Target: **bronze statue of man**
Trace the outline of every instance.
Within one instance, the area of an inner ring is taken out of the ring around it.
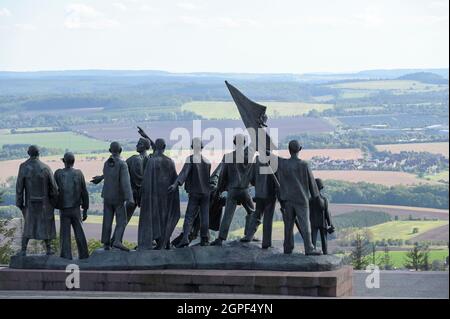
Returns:
[[[180,204],[178,192],[168,193],[169,186],[176,182],[177,174],[174,161],[164,154],[166,144],[164,140],[159,138],[155,140],[153,154],[148,160],[145,168],[143,182],[141,190],[141,206],[138,230],[138,250],[145,250],[153,249],[153,240],[157,241],[155,249],[162,249],[170,247],[170,238],[180,217]]]
[[[53,253],[50,241],[56,237],[56,231],[54,213],[54,209],[58,196],[58,189],[51,168],[39,160],[39,148],[35,145],[31,145],[28,149],[29,159],[20,165],[18,175],[16,186],[16,206],[22,211],[24,218],[24,228],[22,238],[21,250],[19,254],[25,256],[28,243],[30,239],[44,240],[47,255],[52,255]]]
[[[250,179],[251,183],[255,188],[255,193],[254,200],[256,204],[256,208],[255,213],[250,215],[250,223],[248,232],[241,240],[241,242],[250,242],[253,238],[261,222],[261,218],[263,218],[263,235],[262,248],[265,249],[271,247],[272,227],[274,213],[276,201],[276,189],[275,178],[273,174],[265,174],[261,170],[262,167],[267,167],[268,163],[262,163],[258,155],[254,164],[250,172]]]
[[[211,190],[210,183],[210,176],[211,164],[206,158],[202,156],[201,151],[203,147],[201,140],[198,138],[193,138],[191,146],[193,150],[193,154],[187,157],[184,165],[179,175],[174,184],[169,187],[169,192],[172,192],[185,183],[185,190],[189,195],[189,199],[184,220],[183,229],[183,236],[176,248],[184,247],[189,245],[189,235],[193,226],[199,208],[201,245],[205,246],[209,245],[209,204]]]
[[[111,154],[110,158],[105,162],[103,170],[104,182],[102,192],[102,196],[104,200],[104,212],[102,228],[102,235],[101,240],[105,250],[109,250],[111,246],[126,251],[130,251],[127,247],[123,245],[122,241],[127,221],[127,216],[126,207],[134,203],[132,188],[131,187],[130,176],[127,163],[120,157],[122,150],[121,145],[117,142],[111,142],[109,150]],[[112,223],[115,215],[116,220],[115,235],[113,242],[111,236],[112,230]]]
[[[245,146],[246,140],[244,135],[239,134],[234,137],[235,151],[224,155],[221,163],[222,167],[219,179],[218,189],[221,191],[227,191],[227,196],[224,213],[220,225],[219,236],[210,244],[220,246],[227,238],[229,230],[237,205],[241,204],[247,212],[244,235],[248,234],[250,216],[254,213],[254,207],[253,202],[249,193],[250,179],[250,171],[252,164],[249,159],[248,148]]]
[[[319,192],[319,200],[311,200],[310,205],[310,217],[312,237],[312,243],[315,248],[316,246],[317,234],[320,233],[322,250],[322,254],[328,254],[327,243],[327,234],[330,233],[330,234],[334,232],[334,226],[333,226],[328,208],[328,200],[321,192],[324,187],[322,180],[318,178],[315,179]]]
[[[74,154],[70,152],[66,152],[62,160],[65,166],[64,169],[57,169],[54,176],[59,189],[59,193],[57,207],[60,211],[60,238],[61,252],[60,257],[68,259],[72,259],[71,241],[71,225],[73,228],[78,251],[79,259],[89,258],[87,242],[81,223],[87,219],[87,212],[89,208],[89,197],[84,176],[80,169],[74,169],[75,158]],[[83,212],[81,217],[80,206]]]
[[[297,140],[293,140],[289,142],[290,159],[279,158],[278,163],[278,168],[276,172],[276,176],[280,184],[278,191],[279,200],[283,211],[284,229],[284,253],[288,254],[292,253],[294,246],[294,234],[293,232],[295,220],[297,217],[304,241],[305,255],[317,255],[321,253],[316,250],[312,244],[311,233],[311,228],[309,214],[309,200],[318,200],[319,192],[312,171],[307,163],[297,156],[302,148]]]
[[[153,144],[153,142],[145,133],[139,126],[139,132],[143,137],[139,139],[136,145],[136,151],[139,154],[133,155],[126,160],[128,166],[130,177],[130,181],[132,189],[134,202],[129,202],[126,208],[127,214],[127,224],[131,219],[137,207],[140,207],[140,198],[141,188],[144,172],[145,167],[149,156],[147,152]],[[104,175],[93,177],[91,182],[95,184],[99,183],[104,179]],[[112,242],[114,242],[115,236],[115,231],[112,237]]]

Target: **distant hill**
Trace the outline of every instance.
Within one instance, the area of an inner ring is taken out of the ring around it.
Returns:
[[[423,83],[432,84],[448,84],[448,80],[437,74],[429,72],[415,72],[417,73],[412,73],[401,76],[396,79],[403,80],[411,80],[418,81]]]
[[[0,71],[0,79],[30,79],[53,78],[143,78],[147,80],[167,82],[205,81],[203,82],[218,81],[222,82],[226,79],[230,80],[249,81],[278,82],[282,81],[289,82],[323,82],[333,80],[347,80],[364,79],[368,80],[383,79],[395,79],[407,75],[417,73],[432,73],[445,79],[449,78],[449,68],[435,69],[386,69],[366,70],[350,73],[305,73],[301,74],[287,73],[231,73],[209,72],[174,73],[166,71],[156,70],[72,70],[50,71],[18,72],[4,71]]]

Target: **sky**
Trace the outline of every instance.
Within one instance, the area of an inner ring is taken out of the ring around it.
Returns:
[[[448,67],[449,55],[449,0],[217,0],[82,0],[78,1],[54,0],[0,0],[0,70],[7,71],[63,70],[92,69],[163,70],[174,72],[239,72],[262,73],[351,72],[370,69],[415,68],[433,68]]]

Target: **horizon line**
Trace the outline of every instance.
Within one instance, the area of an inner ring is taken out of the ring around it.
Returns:
[[[64,72],[104,72],[108,71],[119,72],[157,72],[171,74],[232,74],[255,75],[322,75],[345,74],[356,74],[361,72],[374,71],[410,70],[449,70],[449,66],[444,66],[440,67],[410,67],[388,68],[371,68],[355,70],[341,71],[312,71],[300,73],[294,72],[259,72],[219,71],[190,71],[186,72],[178,71],[171,71],[160,69],[127,69],[91,68],[69,69],[51,69],[29,70],[0,70],[0,73],[23,73]]]

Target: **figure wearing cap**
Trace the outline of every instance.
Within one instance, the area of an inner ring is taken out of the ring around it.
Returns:
[[[57,207],[60,211],[60,234],[61,258],[72,259],[71,242],[71,225],[73,229],[78,250],[79,259],[89,258],[87,242],[81,223],[87,219],[87,212],[89,208],[89,197],[84,176],[80,169],[74,169],[75,157],[73,153],[67,152],[62,160],[65,166],[63,169],[56,170],[55,175],[55,179],[59,189],[59,193]],[[81,218],[81,213],[80,206],[83,211]]]
[[[328,208],[328,199],[320,192],[324,187],[322,180],[316,177],[315,181],[317,185],[319,191],[319,195],[318,200],[310,200],[310,219],[311,225],[312,243],[315,248],[316,246],[317,234],[320,233],[322,250],[322,254],[328,254],[327,247],[327,233],[332,234],[334,231],[334,227],[332,224],[330,214]]]
[[[201,153],[203,145],[199,138],[193,138],[191,146],[193,150],[193,154],[187,157],[184,165],[176,181],[169,187],[168,191],[172,192],[178,189],[179,186],[185,184],[185,189],[189,196],[188,203],[183,226],[183,236],[180,242],[177,246],[178,248],[188,246],[190,242],[189,237],[198,209],[200,212],[200,227],[201,245],[205,246],[209,244],[209,202],[211,189],[210,184],[210,178],[211,164]]]
[[[51,168],[39,160],[39,148],[35,145],[31,145],[28,149],[29,159],[20,165],[16,185],[16,205],[22,212],[24,216],[24,227],[20,255],[26,255],[26,250],[30,239],[43,240],[45,243],[47,256],[53,254],[51,244],[51,240],[56,237],[56,231],[54,213],[54,209],[58,196],[58,189]]]
[[[300,159],[298,155],[302,148],[297,140],[293,140],[289,142],[290,159],[279,158],[276,176],[280,184],[278,188],[278,197],[283,211],[284,231],[284,253],[288,254],[292,253],[294,246],[294,229],[295,219],[297,218],[304,241],[305,255],[317,255],[321,253],[315,249],[312,243],[311,232],[311,227],[309,215],[309,203],[310,199],[318,201],[319,193],[312,171],[307,162]]]

